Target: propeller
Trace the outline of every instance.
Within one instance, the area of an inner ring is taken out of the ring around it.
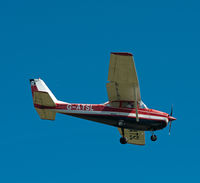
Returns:
[[[172,120],[169,119],[169,136],[171,134],[171,130]],[[172,116],[173,112],[173,105],[171,105],[171,109],[170,116]]]
[[[172,116],[173,112],[173,103],[171,106],[171,111],[170,116]]]

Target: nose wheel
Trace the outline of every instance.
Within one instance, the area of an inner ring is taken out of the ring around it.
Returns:
[[[152,141],[156,141],[157,140],[157,136],[154,134],[152,134],[151,139]]]

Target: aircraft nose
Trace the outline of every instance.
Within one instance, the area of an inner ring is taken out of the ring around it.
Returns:
[[[173,121],[177,119],[171,116],[170,116],[168,117],[169,121]]]

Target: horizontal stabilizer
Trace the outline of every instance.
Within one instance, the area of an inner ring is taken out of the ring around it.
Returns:
[[[51,120],[55,120],[56,112],[51,111],[50,109],[42,109],[36,108],[36,110],[41,119]]]

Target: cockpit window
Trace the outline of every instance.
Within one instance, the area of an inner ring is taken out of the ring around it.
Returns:
[[[120,102],[112,101],[114,102],[108,102],[104,103],[104,105],[110,107],[114,107],[119,108],[120,106]]]
[[[144,101],[140,101],[139,106],[139,108],[144,109],[148,109],[148,107],[142,102]]]
[[[134,102],[121,102],[121,107],[124,108],[134,108]]]
[[[104,103],[102,104],[109,107],[110,106],[110,102],[109,101]]]
[[[110,107],[115,107],[120,108],[118,107],[127,108],[135,108],[135,102],[133,101],[122,101],[116,102],[118,101],[115,101],[111,102],[105,102],[104,105]],[[141,101],[139,102],[138,103],[138,108],[143,109],[148,109],[146,105]]]
[[[112,102],[109,104],[113,107],[118,108],[120,107],[120,102],[114,102],[116,101]]]

